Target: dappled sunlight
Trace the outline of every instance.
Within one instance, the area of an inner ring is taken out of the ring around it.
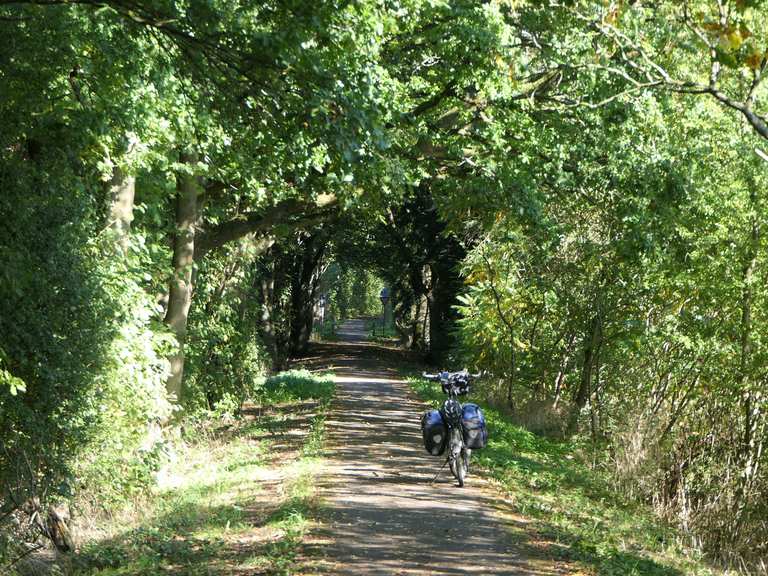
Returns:
[[[478,574],[533,575],[544,576],[575,573],[568,565],[545,554],[532,554],[514,528],[511,509],[483,479],[471,472],[465,488],[459,489],[447,468],[432,482],[444,460],[427,454],[423,448],[419,421],[426,406],[415,399],[402,375],[403,368],[408,366],[408,356],[386,347],[353,341],[354,333],[363,338],[362,331],[353,327],[343,332],[351,340],[323,347],[323,355],[310,354],[306,360],[321,368],[320,356],[334,369],[337,393],[326,423],[328,438],[325,471],[320,481],[320,488],[326,509],[333,543],[328,546],[327,572],[334,575]]]
[[[334,376],[334,381],[338,383],[342,382],[345,383],[356,382],[364,384],[388,384],[404,382],[406,380],[391,378],[376,378],[357,376]]]
[[[604,487],[589,480],[569,456],[567,448],[502,422],[494,413],[489,448],[474,453],[466,486],[460,490],[441,458],[428,455],[421,444],[420,417],[427,405],[416,398],[404,373],[420,373],[419,366],[389,347],[351,340],[314,346],[303,360],[319,371],[332,365],[338,390],[326,423],[328,438],[325,468],[319,486],[327,513],[329,543],[322,545],[325,573],[343,576],[371,575],[488,574],[547,576],[584,574],[608,570],[622,575],[627,566],[635,566],[637,575],[681,576],[681,571],[632,548],[630,540],[626,546],[597,549],[583,539],[578,525],[557,524],[555,515],[581,519],[592,517],[595,529],[608,520],[620,524],[629,517],[618,509],[608,517],[591,504],[609,496]],[[484,479],[477,466],[500,466],[495,480]],[[434,384],[421,383],[424,392],[435,401],[443,398]],[[513,489],[521,474],[530,485]],[[510,483],[502,486],[499,479],[510,477]],[[522,515],[527,508],[531,518]],[[562,509],[569,502],[572,509]]]
[[[322,438],[324,405],[332,392],[320,379],[304,381],[289,373],[290,381],[283,383],[277,393],[286,400],[271,406],[246,405],[243,420],[230,422],[182,450],[164,472],[165,487],[146,503],[146,514],[132,519],[109,536],[90,543],[82,552],[81,561],[103,574],[138,574],[211,575],[287,573],[299,562],[304,536],[317,525],[314,479],[322,464],[317,454],[318,438]],[[302,400],[289,401],[314,386],[328,396]]]

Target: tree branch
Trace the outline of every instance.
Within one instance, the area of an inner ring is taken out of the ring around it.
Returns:
[[[455,88],[456,90],[456,85],[455,81],[451,81],[446,84],[442,90],[437,93],[431,98],[423,102],[414,108],[407,116],[411,118],[415,118],[436,107],[446,98],[456,95]]]
[[[633,86],[624,94],[645,88],[656,87],[683,94],[708,94],[725,106],[741,113],[759,136],[768,140],[768,118],[752,110],[756,100],[756,92],[768,63],[768,56],[764,55],[759,67],[755,70],[749,90],[743,101],[732,98],[723,92],[718,86],[719,79],[722,68],[718,59],[714,44],[708,40],[705,34],[694,25],[689,16],[687,4],[683,4],[683,22],[706,46],[710,55],[710,66],[707,85],[693,81],[675,79],[648,54],[646,50],[614,26],[598,21],[586,15],[575,13],[576,17],[585,22],[591,29],[616,43],[622,55],[622,63],[645,74],[648,79],[646,83],[640,82],[624,71],[611,66],[598,65],[592,68],[623,78]],[[727,3],[718,0],[719,26],[724,29],[728,26],[729,15]],[[629,54],[630,53],[639,61],[633,61]]]
[[[237,240],[249,234],[268,232],[279,226],[286,226],[292,229],[305,226],[309,226],[323,221],[337,212],[337,200],[329,201],[319,208],[317,204],[309,204],[293,199],[287,199],[261,212],[250,212],[199,233],[195,248],[194,260],[201,261],[208,253],[221,247],[227,243]]]

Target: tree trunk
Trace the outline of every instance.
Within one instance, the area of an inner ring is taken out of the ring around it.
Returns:
[[[428,267],[414,263],[410,265],[409,282],[414,295],[413,313],[411,331],[411,350],[423,351],[428,349],[429,329],[429,290],[428,286],[431,282],[431,277]]]
[[[415,309],[413,294],[409,292],[407,293],[398,286],[392,290],[392,296],[395,303],[393,310],[393,325],[398,334],[402,346],[407,349],[412,348],[413,338],[413,325],[414,307]]]
[[[424,294],[424,296],[419,298],[417,312],[417,321],[414,327],[414,342],[417,350],[428,350],[429,342],[429,323],[430,319],[429,310],[429,301],[428,294]]]
[[[317,290],[319,280],[318,269],[326,248],[325,235],[322,231],[306,238],[301,255],[294,263],[295,269],[292,274],[292,295],[290,315],[291,320],[289,352],[291,356],[306,352],[311,334],[314,298]]]
[[[410,350],[425,350],[425,332],[426,320],[423,312],[426,289],[422,267],[410,261],[404,275],[391,281],[392,290],[391,299],[394,303],[392,312],[393,316],[394,326],[398,333],[403,347]]]
[[[410,345],[411,350],[423,351],[427,349],[428,329],[428,298],[426,293],[422,292],[417,292],[414,297],[414,301],[411,308]]]
[[[584,336],[583,361],[580,382],[574,400],[574,405],[572,409],[568,425],[568,433],[574,433],[577,427],[579,415],[589,399],[592,376],[597,351],[602,339],[602,320],[600,311],[598,310],[593,317]]]
[[[744,454],[749,454],[751,450],[754,424],[752,410],[752,394],[749,388],[749,377],[752,345],[751,341],[752,323],[752,308],[754,275],[757,262],[757,252],[759,244],[759,228],[756,215],[757,207],[756,189],[754,183],[750,192],[750,205],[752,209],[748,250],[742,268],[741,336],[740,340],[740,364],[738,380],[743,396],[744,429],[742,445]]]
[[[131,223],[133,219],[135,188],[135,177],[127,174],[119,167],[115,167],[112,177],[109,182],[110,204],[110,222],[109,227],[113,231],[117,247],[123,254],[127,250]]]
[[[506,403],[510,410],[514,411],[516,408],[514,398],[514,388],[516,383],[517,369],[516,347],[515,346],[514,341],[512,341],[510,349],[510,372],[507,380]]]
[[[554,389],[554,394],[553,409],[557,408],[560,398],[565,378],[570,366],[572,349],[576,335],[575,333],[571,333],[563,351],[559,365],[559,369],[555,380]]]
[[[261,278],[261,318],[260,333],[264,342],[268,349],[272,360],[272,370],[276,372],[286,369],[290,344],[290,303],[287,307],[281,303],[281,295],[285,294],[291,285],[292,280],[291,273],[293,269],[291,256],[283,248],[283,244],[276,244],[272,248],[265,259],[265,264]]]
[[[434,263],[430,265],[431,277],[429,296],[429,346],[428,359],[431,363],[438,364],[444,362],[454,344],[454,326],[458,316],[455,307],[457,303],[457,296],[462,287],[462,281],[458,271],[459,264],[465,255],[464,251],[459,244],[451,239],[447,239],[444,249]]]
[[[272,367],[273,371],[279,371],[284,369],[286,364],[286,360],[283,348],[280,344],[280,339],[278,333],[278,329],[275,323],[274,312],[275,281],[274,276],[268,276],[261,279],[261,291],[262,301],[261,322],[260,331],[263,341],[269,352],[272,360]]]
[[[165,322],[175,334],[179,346],[176,353],[171,358],[171,374],[166,383],[167,392],[181,402],[183,395],[184,345],[186,337],[188,316],[192,298],[195,237],[195,225],[197,218],[197,203],[200,187],[197,177],[181,172],[177,177],[176,218],[176,230],[174,240],[173,265],[173,275],[170,283],[168,305]],[[181,153],[180,162],[191,166],[197,159],[195,153]]]
[[[741,280],[742,284],[740,340],[740,362],[737,380],[740,389],[743,418],[744,423],[740,450],[739,450],[742,472],[735,500],[738,507],[734,516],[735,523],[740,522],[741,516],[748,506],[751,487],[759,467],[759,459],[762,448],[762,441],[758,432],[760,420],[760,407],[751,388],[753,286],[757,263],[760,235],[758,216],[757,188],[755,183],[751,181],[750,198],[751,215],[748,248],[743,262]]]
[[[600,417],[600,355],[600,344],[598,344],[597,349],[594,353],[593,369],[594,373],[594,384],[589,402],[590,406],[590,423],[593,445],[597,443],[598,438],[601,434]]]

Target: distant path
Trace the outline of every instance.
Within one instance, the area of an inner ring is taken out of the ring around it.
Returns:
[[[422,446],[419,419],[425,407],[413,398],[406,383],[398,378],[397,369],[404,361],[404,352],[365,342],[366,333],[363,320],[350,320],[339,329],[340,343],[317,344],[306,364],[311,368],[331,368],[336,375],[337,397],[326,423],[328,435],[327,468],[320,482],[320,496],[329,513],[330,543],[325,551],[327,561],[324,572],[341,576],[454,575],[550,575],[567,573],[561,563],[525,557],[530,547],[515,545],[498,512],[506,509],[503,498],[471,471],[465,488],[459,489],[446,467],[433,486],[430,481],[442,463],[442,459],[429,456]]]

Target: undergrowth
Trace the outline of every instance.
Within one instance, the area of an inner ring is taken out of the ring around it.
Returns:
[[[334,383],[329,377],[318,377],[304,371],[290,371],[266,380],[259,396],[260,406],[252,407],[257,416],[249,418],[247,410],[243,419],[211,431],[195,430],[195,440],[184,449],[159,479],[159,486],[148,498],[115,516],[109,525],[101,527],[102,535],[85,544],[67,571],[73,574],[95,576],[139,575],[172,572],[194,575],[244,569],[279,575],[292,573],[305,534],[316,518],[314,480],[319,468],[325,428],[325,413],[334,392]],[[295,430],[303,418],[307,428],[298,445],[286,452],[284,432]],[[266,408],[280,405],[276,411]]]
[[[338,341],[337,326],[337,321],[329,319],[322,323],[316,324],[313,331],[313,339],[323,341]]]
[[[335,384],[330,377],[319,377],[306,370],[288,370],[267,379],[259,393],[259,399],[264,405],[277,403],[313,399],[326,403],[332,398]]]
[[[373,342],[388,343],[398,340],[400,336],[391,324],[382,325],[382,322],[380,318],[371,318],[366,320],[366,329],[368,333],[368,340]]]
[[[654,576],[711,575],[720,573],[709,567],[693,552],[680,546],[678,533],[659,519],[643,504],[625,499],[612,485],[608,478],[591,469],[579,458],[577,447],[569,442],[558,442],[538,436],[516,425],[496,410],[483,407],[489,430],[489,442],[487,448],[472,453],[473,463],[500,484],[519,513],[534,521],[538,535],[552,543],[551,550],[567,559],[578,561],[591,572],[603,576]],[[410,384],[420,397],[437,407],[444,399],[437,386],[422,379],[412,377]],[[517,536],[523,541],[526,537],[526,530],[518,529]]]

